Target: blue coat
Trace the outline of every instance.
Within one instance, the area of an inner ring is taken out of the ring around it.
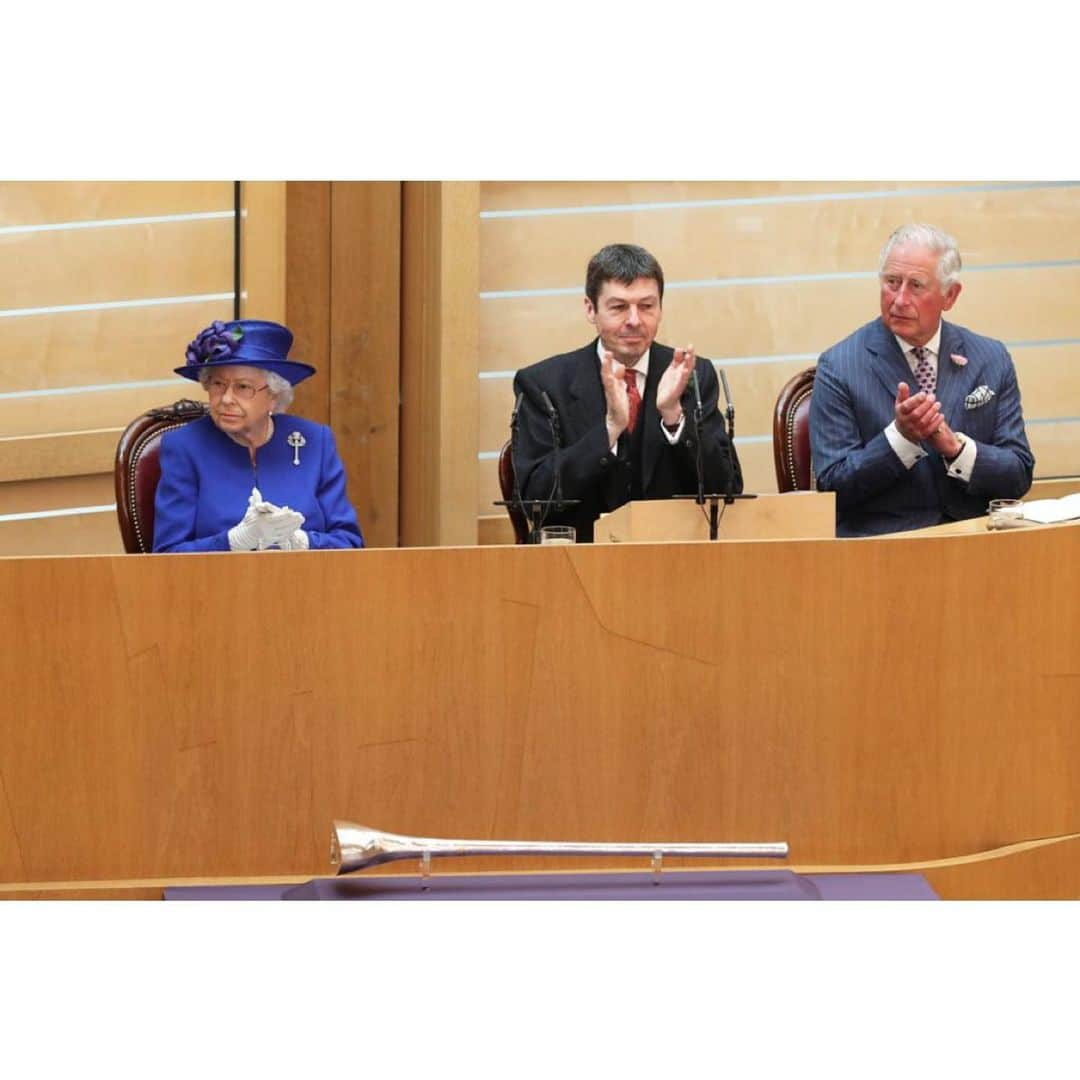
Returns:
[[[1026,438],[1015,368],[1005,345],[961,327],[942,321],[936,393],[947,425],[977,442],[977,455],[970,483],[947,476],[941,456],[924,443],[929,455],[907,470],[891,447],[883,431],[893,420],[897,384],[903,380],[917,393],[915,378],[892,333],[879,317],[821,355],[817,368],[810,406],[810,442],[818,489],[837,493],[837,535],[871,535],[920,527],[983,515],[991,498],[1020,498],[1030,489],[1035,461]],[[965,404],[966,397],[984,386],[994,393],[987,401],[974,407]],[[951,361],[953,353],[967,358],[963,367]]]
[[[355,512],[347,499],[345,472],[329,427],[284,413],[274,418],[275,429],[271,440],[256,451],[256,468],[252,467],[249,452],[218,429],[208,415],[163,435],[161,447],[161,477],[155,497],[154,552],[229,551],[227,532],[244,518],[252,488],[257,486],[265,500],[303,513],[311,548],[361,548],[363,541]],[[292,432],[299,432],[306,442],[299,450],[299,465],[294,465],[294,449],[287,441]]]

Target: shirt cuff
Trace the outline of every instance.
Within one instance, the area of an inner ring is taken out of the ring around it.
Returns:
[[[959,438],[964,439],[964,446],[957,458],[950,463],[946,463],[946,469],[948,477],[960,480],[966,483],[970,482],[977,454],[977,445],[975,440],[958,431],[953,433]]]
[[[674,431],[669,431],[661,418],[660,423],[661,429],[669,444],[674,445],[679,441],[684,429],[686,418],[685,412],[681,414],[677,427]]]
[[[893,420],[884,430],[885,436],[893,450],[906,468],[910,469],[919,461],[928,455],[920,445],[910,441],[901,435]]]

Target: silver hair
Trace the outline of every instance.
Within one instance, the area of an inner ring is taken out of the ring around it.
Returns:
[[[960,280],[961,258],[956,240],[949,234],[931,225],[914,223],[904,225],[895,230],[886,242],[881,252],[879,274],[884,272],[885,265],[894,248],[902,244],[908,244],[923,248],[938,255],[937,274],[941,292],[945,294],[951,286]]]
[[[279,414],[287,412],[294,398],[294,391],[292,385],[282,376],[278,373],[256,368],[265,379],[269,392],[274,399],[273,412]],[[199,380],[204,389],[208,389],[208,381],[216,368],[202,368],[198,373]]]

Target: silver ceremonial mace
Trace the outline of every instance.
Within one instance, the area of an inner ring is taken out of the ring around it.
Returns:
[[[596,843],[537,841],[469,840],[413,837],[381,832],[366,826],[335,820],[331,840],[330,861],[339,875],[398,860],[421,858],[427,868],[432,856],[521,855],[625,856],[632,855],[651,857],[656,871],[663,856],[739,858],[785,858],[790,851],[786,842],[753,843]]]

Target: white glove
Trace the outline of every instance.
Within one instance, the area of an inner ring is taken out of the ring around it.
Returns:
[[[277,546],[284,547],[285,543],[290,543],[293,536],[305,521],[304,515],[286,507],[278,508],[264,502],[258,509],[258,515],[255,527],[258,532],[258,546],[260,550]]]
[[[301,529],[297,529],[290,538],[282,543],[282,550],[309,550],[310,544],[308,533]]]
[[[257,488],[253,488],[244,518],[235,526],[228,531],[228,543],[231,551],[247,551],[256,550],[259,545],[259,519],[263,516],[259,508],[263,503],[261,495]]]

